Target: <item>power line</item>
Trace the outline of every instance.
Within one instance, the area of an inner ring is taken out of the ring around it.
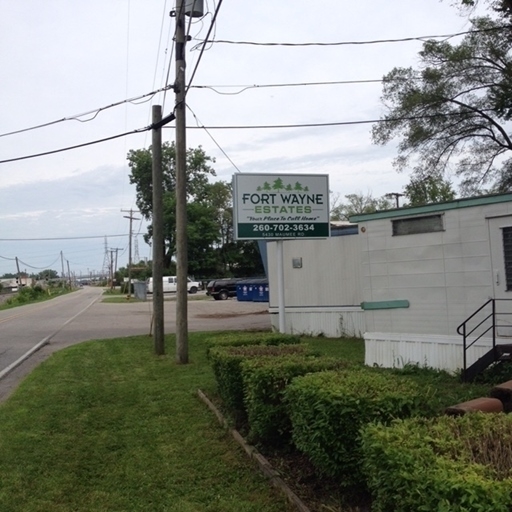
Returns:
[[[142,133],[151,129],[152,129],[152,126],[140,129],[139,129],[105,138],[76,145],[49,151],[36,154],[27,155],[25,156],[12,158],[10,159],[0,160],[0,164],[29,159],[67,151],[112,140],[133,134]]]
[[[31,241],[45,241],[68,240],[72,240],[91,239],[104,238],[105,236],[110,237],[125,237],[129,234],[115,234],[113,235],[97,235],[89,236],[67,237],[61,237],[39,238],[0,238],[0,241],[5,242],[10,242]],[[3,259],[9,259],[8,257]]]
[[[445,114],[439,114],[407,117],[366,120],[319,123],[286,124],[278,125],[253,125],[209,126],[187,126],[187,129],[219,130],[222,129],[276,129],[307,128],[336,126],[345,126],[392,122],[401,121],[407,121],[448,116],[465,115],[462,113],[447,113]],[[163,122],[167,123],[175,119],[174,115],[172,112],[157,125],[150,125],[148,127],[90,142],[58,149],[37,154],[28,155],[4,160],[0,160],[0,164],[34,158],[67,151],[100,143],[133,134],[140,133],[153,129],[155,127],[162,127]],[[486,109],[486,111],[494,111],[494,109]],[[166,125],[162,128],[169,128]]]
[[[191,88],[200,89],[209,89],[221,95],[237,95],[249,89],[268,88],[290,87],[305,86],[341,85],[372,83],[382,83],[387,82],[390,80],[378,79],[369,79],[365,80],[354,80],[336,81],[314,82],[291,83],[269,84],[238,85],[201,85],[191,86]],[[223,92],[216,90],[221,88],[240,88],[241,90],[234,92]]]
[[[36,267],[28,264],[24,262],[18,258],[18,261],[27,267],[38,270],[44,270],[49,268],[52,266],[59,260],[60,256],[60,254],[58,258],[50,264],[43,267]]]
[[[467,115],[464,113],[455,112],[453,113],[439,114],[394,118],[366,120],[348,121],[339,122],[317,123],[288,124],[276,125],[249,125],[203,126],[188,126],[187,129],[207,129],[211,130],[216,129],[275,129],[298,128],[326,127],[331,126],[345,126],[392,122],[401,121],[409,121],[450,116],[454,116]],[[482,111],[495,111],[495,109],[485,109]]]
[[[0,137],[4,137],[29,131],[46,127],[63,122],[71,121],[88,122],[94,120],[100,112],[127,103],[131,103],[137,105],[149,101],[152,97],[161,92],[165,91],[172,87],[166,85],[165,87],[149,93],[120,101],[112,104],[85,112],[84,113],[66,117],[56,120],[13,131],[0,134]],[[94,114],[92,118],[86,120],[78,119],[81,117]],[[135,103],[138,99],[149,98],[143,102]]]
[[[295,47],[322,46],[335,46],[364,45],[390,43],[397,43],[415,41],[419,41],[424,42],[433,39],[448,39],[464,35],[470,34],[490,32],[504,30],[510,30],[511,26],[502,26],[486,29],[472,30],[449,34],[430,35],[392,39],[367,40],[363,41],[322,42],[296,43],[270,42],[241,41],[225,40],[210,40],[206,39],[201,43],[220,44],[244,45],[261,46],[272,46]]]
[[[193,80],[198,67],[205,50],[206,44],[208,44],[208,39],[213,29],[219,11],[222,4],[223,0],[219,0],[219,1],[216,7],[215,12],[212,18],[208,32],[202,46],[199,56],[192,73],[188,84],[186,88],[185,95],[189,89]]]
[[[196,115],[188,105],[187,106],[187,107],[190,111],[196,120],[197,124],[198,122],[198,127],[203,128],[208,135],[215,144],[228,160],[238,172],[242,172],[240,170],[223,149],[216,140],[206,127],[204,127]]]

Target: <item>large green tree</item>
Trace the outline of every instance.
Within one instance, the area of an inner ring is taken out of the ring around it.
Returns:
[[[395,68],[384,77],[382,100],[387,112],[373,128],[372,134],[375,144],[386,144],[394,138],[399,138],[398,155],[394,163],[398,170],[411,170],[419,178],[454,172],[461,180],[461,192],[466,195],[480,193],[485,187],[503,191],[512,189],[512,144],[509,121],[512,115],[512,40],[509,27],[504,29],[503,18],[494,19],[485,17],[471,20],[471,31],[459,43],[453,44],[447,41],[426,41],[419,55],[421,63],[418,69],[408,68]]]
[[[408,201],[407,206],[419,206],[436,203],[454,200],[456,195],[451,183],[440,176],[429,175],[423,178],[413,176],[408,184],[404,188],[404,194]]]
[[[223,181],[210,182],[210,178],[216,175],[211,164],[215,162],[200,148],[187,150],[187,224],[189,273],[199,278],[206,278],[225,275],[252,275],[262,273],[261,259],[254,242],[236,242],[233,238],[232,195],[231,185]],[[172,268],[176,247],[175,148],[174,143],[164,143],[162,149],[162,161],[164,172],[163,187],[164,231],[164,263],[167,270]],[[129,182],[136,185],[136,203],[141,213],[148,221],[152,221],[152,152],[151,147],[147,149],[129,150],[128,160],[131,171]],[[152,236],[152,228],[150,224],[145,240],[150,243]]]
[[[344,196],[346,200],[345,202],[338,204],[331,209],[330,216],[331,220],[336,221],[348,221],[351,215],[370,213],[380,210],[386,210],[393,207],[392,203],[386,197],[374,198],[370,192],[364,194],[359,192],[359,193],[348,194]]]
[[[195,225],[197,206],[201,205],[206,207],[205,201],[208,196],[209,178],[216,174],[210,164],[214,162],[204,151],[201,147],[193,149],[188,149],[186,156],[187,180],[187,214],[189,218],[187,225],[189,239],[193,231],[196,236],[200,227]],[[164,142],[162,147],[163,189],[164,223],[164,260],[166,268],[169,268],[176,249],[176,240],[175,231],[176,225],[175,202],[176,170],[176,149],[174,143]],[[146,149],[130,150],[127,157],[130,169],[130,182],[136,186],[136,203],[139,210],[146,220],[151,221],[153,208],[152,201],[152,147]],[[194,249],[194,243],[189,243],[189,259],[194,266],[194,259],[191,253]],[[152,235],[151,225],[145,237],[146,241],[150,242]],[[204,234],[210,243],[212,234]]]

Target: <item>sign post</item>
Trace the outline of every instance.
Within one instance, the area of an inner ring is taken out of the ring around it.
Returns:
[[[279,329],[283,334],[286,330],[285,313],[284,252],[283,241],[287,239],[318,239],[330,237],[328,175],[238,173],[233,176],[234,233],[237,240],[260,240],[277,241],[277,265],[279,324]]]

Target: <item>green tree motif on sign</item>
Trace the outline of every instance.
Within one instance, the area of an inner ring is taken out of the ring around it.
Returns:
[[[273,187],[271,187],[275,190],[279,190],[277,191],[284,189],[284,184],[281,178],[277,178],[274,182]]]

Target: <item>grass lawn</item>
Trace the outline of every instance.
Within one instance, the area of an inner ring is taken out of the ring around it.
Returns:
[[[6,403],[0,405],[0,511],[17,512],[111,511],[234,512],[285,512],[293,509],[268,483],[241,449],[197,396],[198,388],[215,396],[215,381],[206,357],[206,340],[221,333],[189,333],[190,365],[175,365],[174,336],[166,337],[168,356],[153,356],[152,339],[146,336],[87,342],[54,354],[28,377]],[[306,340],[320,352],[362,363],[364,347],[362,340],[335,340],[314,338]],[[314,510],[341,511],[336,497],[327,497],[321,507],[316,497]],[[413,378],[436,385],[435,379],[416,372]],[[436,383],[452,391],[456,380],[452,379]],[[468,387],[468,393],[478,393],[478,387]],[[302,496],[308,494],[303,485]]]
[[[212,389],[213,376],[206,361],[204,343],[209,334],[190,335],[190,365],[177,366],[174,362],[174,340],[168,339],[169,356],[155,357],[152,353],[152,341],[147,336],[83,343],[55,354],[32,373],[8,401],[0,406],[0,511],[58,511],[161,511],[276,512],[289,510],[288,505],[258,472],[235,442],[219,425],[212,413],[197,397],[197,388]]]

